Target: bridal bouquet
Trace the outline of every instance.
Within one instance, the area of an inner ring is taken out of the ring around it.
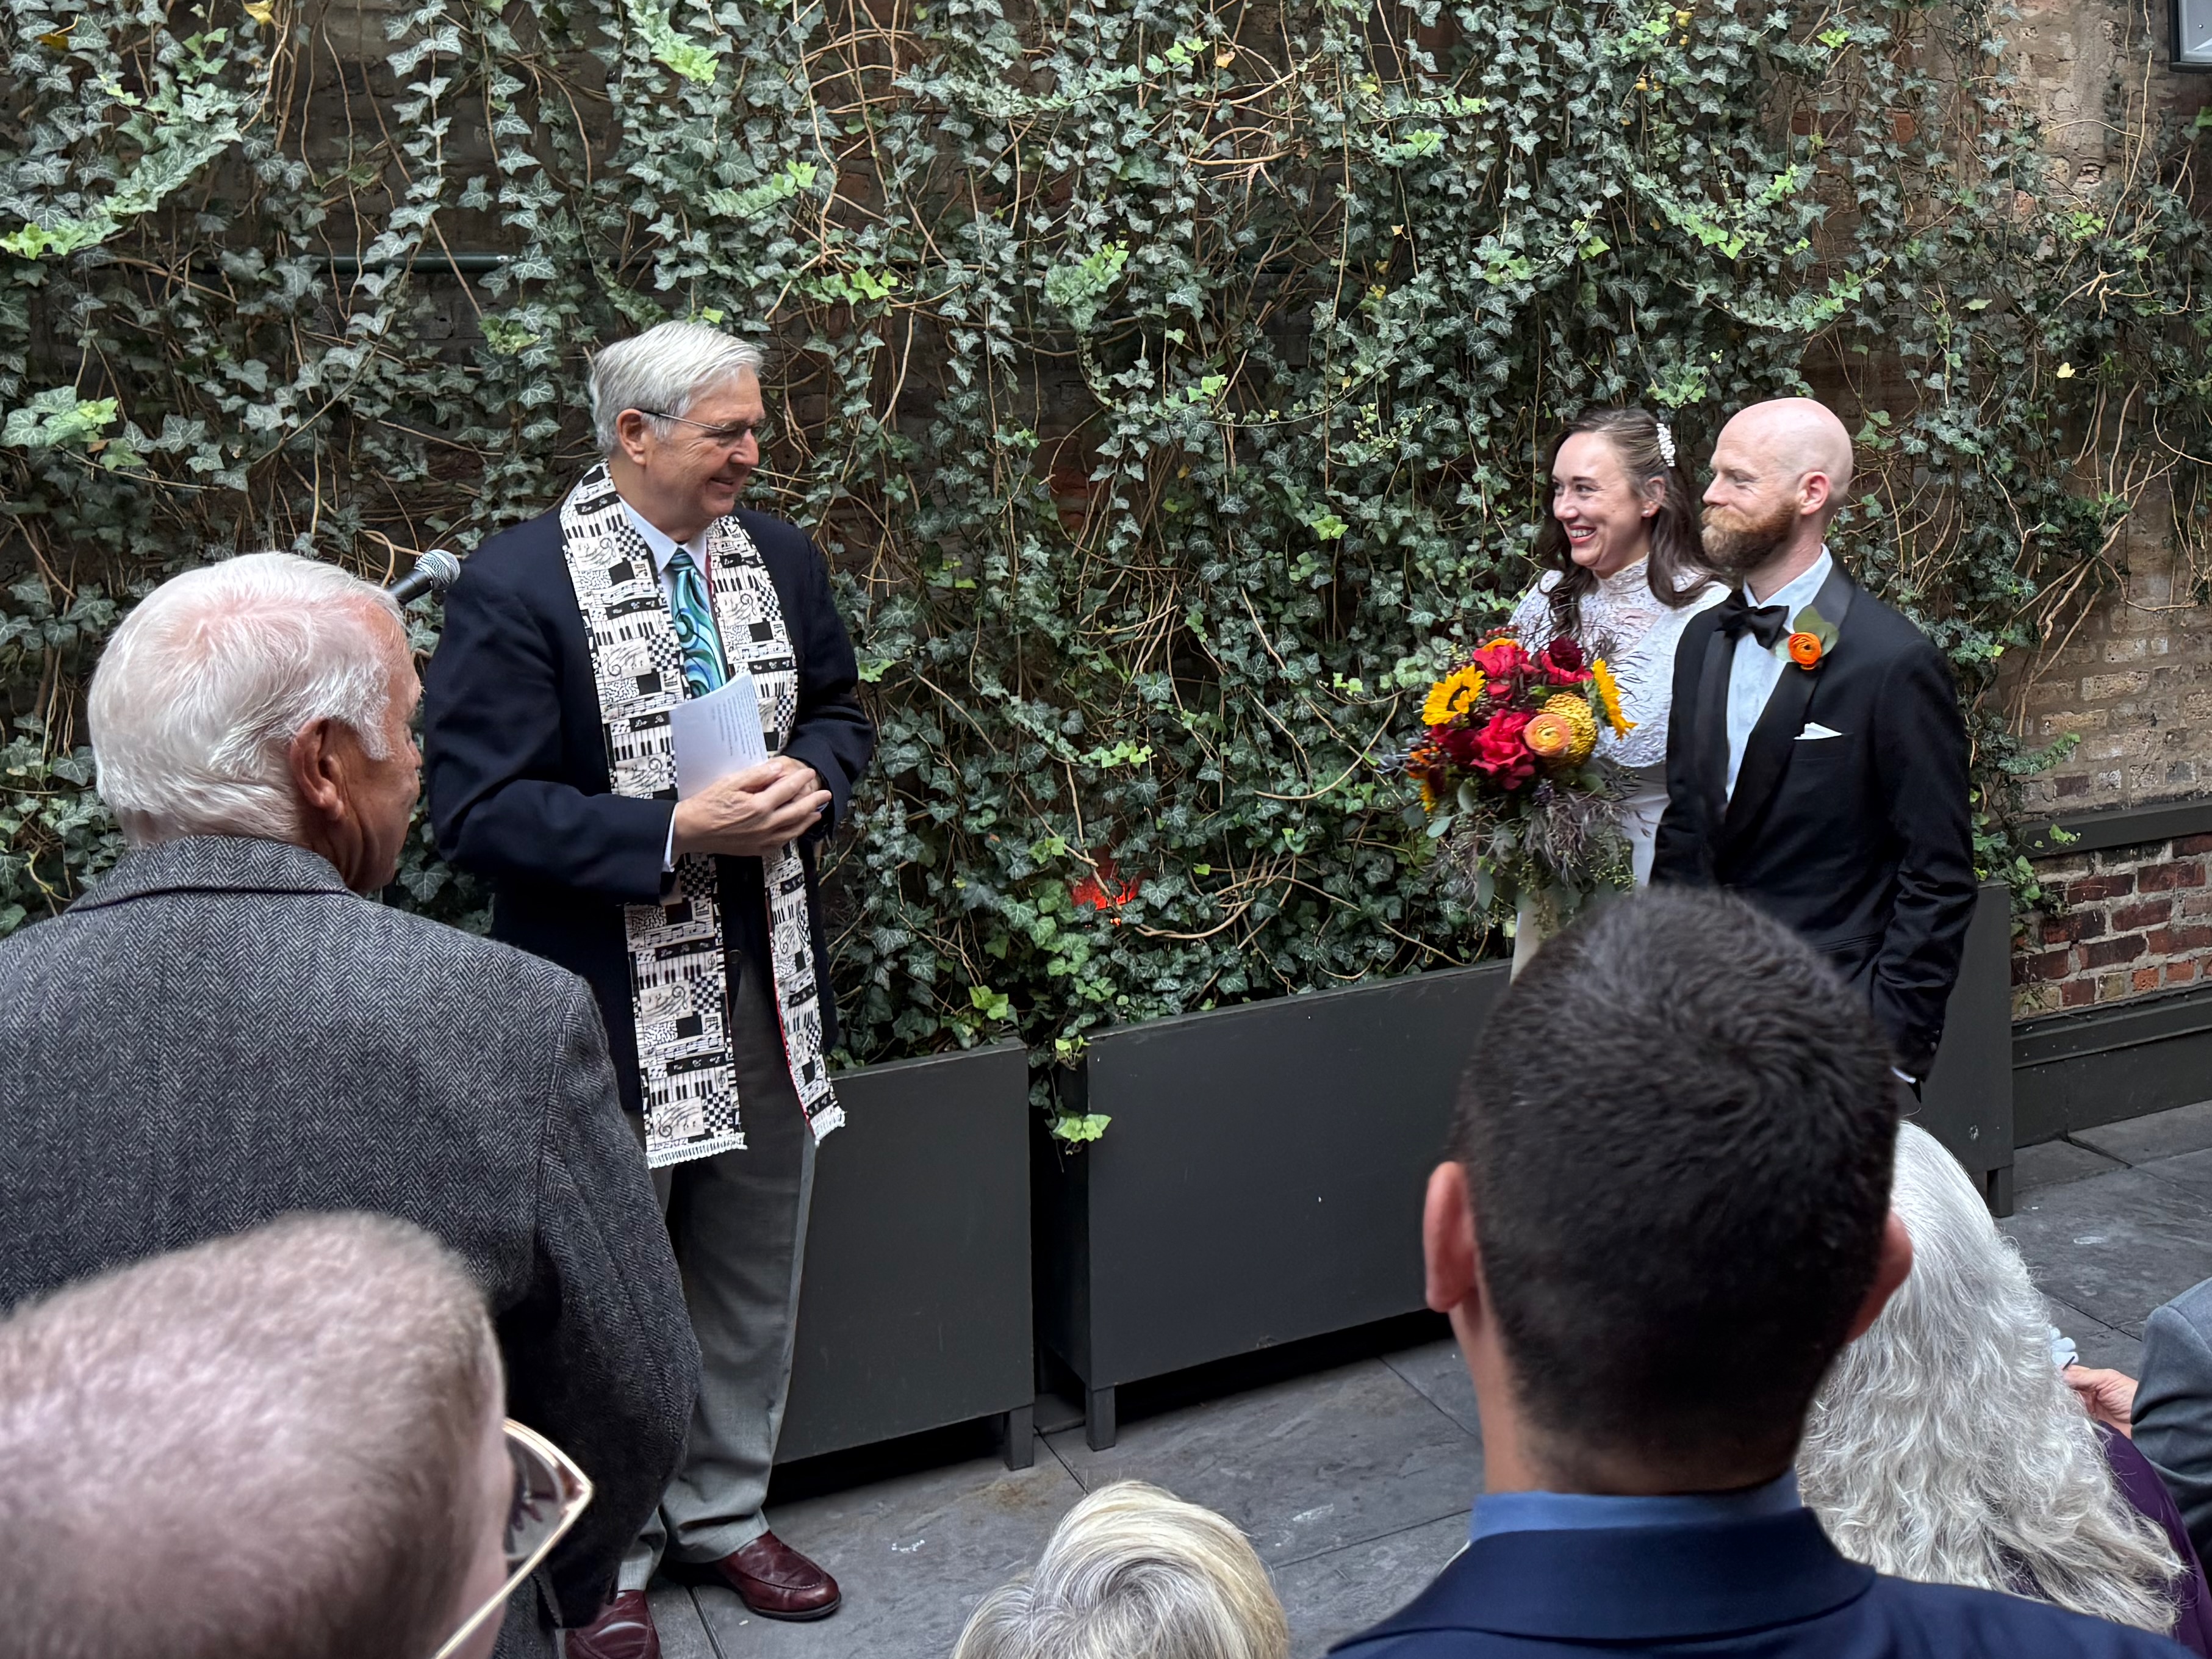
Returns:
[[[1455,878],[1483,911],[1510,915],[1522,896],[1539,896],[1564,918],[1592,890],[1631,884],[1631,854],[1617,811],[1627,791],[1622,769],[1596,754],[1601,722],[1619,736],[1629,731],[1614,679],[1604,659],[1563,637],[1532,654],[1509,632],[1492,638],[1431,688],[1420,714],[1425,731],[1405,757],[1405,769],[1419,785],[1429,836],[1437,841]]]

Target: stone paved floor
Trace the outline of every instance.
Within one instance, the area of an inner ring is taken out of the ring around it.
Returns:
[[[772,1494],[771,1514],[780,1534],[837,1574],[847,1600],[837,1617],[811,1626],[781,1625],[751,1618],[732,1594],[713,1588],[659,1587],[654,1601],[668,1659],[945,1659],[976,1600],[1030,1565],[1060,1516],[1085,1490],[1114,1478],[1144,1478],[1225,1514],[1250,1534],[1290,1611],[1296,1654],[1305,1659],[1400,1606],[1448,1560],[1463,1536],[1466,1509],[1480,1484],[1481,1455],[1472,1390],[1450,1341],[1424,1340],[1253,1383],[1249,1374],[1188,1380],[1146,1405],[1137,1390],[1126,1390],[1119,1444],[1092,1454],[1079,1425],[1040,1435],[1035,1468],[1013,1474],[984,1454],[805,1495]],[[2053,1322],[2077,1341],[2085,1363],[2136,1368],[2143,1319],[2160,1302],[2212,1273],[2212,1102],[2022,1150],[2016,1170],[2016,1215],[2007,1224],[2051,1301]]]

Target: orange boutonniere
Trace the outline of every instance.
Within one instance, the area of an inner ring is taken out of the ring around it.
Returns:
[[[1800,610],[1794,621],[1784,647],[1788,660],[1808,672],[1815,669],[1834,646],[1838,631],[1809,604]]]

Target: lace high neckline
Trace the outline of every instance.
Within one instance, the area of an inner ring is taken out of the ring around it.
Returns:
[[[1608,596],[1617,599],[1626,598],[1632,591],[1647,586],[1649,560],[1647,556],[1609,575],[1599,577],[1599,586]]]

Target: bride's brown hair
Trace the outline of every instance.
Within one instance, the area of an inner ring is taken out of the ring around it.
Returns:
[[[1680,455],[1669,463],[1662,445],[1660,422],[1640,407],[1591,407],[1582,411],[1555,436],[1546,454],[1543,475],[1548,485],[1561,447],[1569,437],[1583,433],[1603,435],[1620,459],[1630,481],[1643,493],[1653,479],[1664,479],[1659,509],[1650,520],[1647,580],[1654,597],[1670,609],[1687,605],[1707,583],[1686,580],[1692,575],[1706,575],[1698,519]],[[1572,636],[1578,630],[1582,599],[1597,587],[1598,577],[1572,560],[1565,529],[1547,508],[1536,538],[1534,556],[1539,566],[1562,573],[1548,596],[1554,634]]]

